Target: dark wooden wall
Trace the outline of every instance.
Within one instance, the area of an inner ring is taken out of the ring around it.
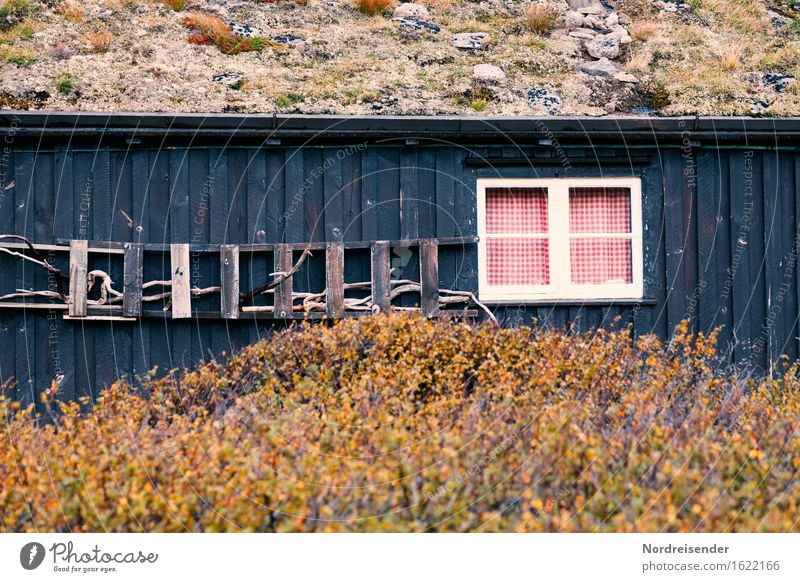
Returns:
[[[645,301],[634,304],[503,306],[495,314],[508,326],[526,323],[586,330],[600,326],[633,324],[634,331],[667,337],[681,320],[689,318],[694,329],[707,331],[722,325],[721,348],[729,359],[744,367],[767,369],[782,353],[793,359],[798,355],[798,283],[797,254],[800,158],[796,153],[734,147],[720,149],[675,143],[631,149],[618,142],[566,149],[566,161],[551,147],[373,144],[356,143],[315,147],[238,147],[228,144],[187,148],[152,145],[99,146],[17,142],[4,157],[0,201],[0,233],[22,234],[41,244],[69,238],[142,242],[247,243],[390,239],[476,235],[475,182],[477,177],[642,176],[645,232]],[[64,321],[60,315],[43,310],[0,309],[0,378],[17,378],[16,398],[27,403],[57,375],[63,373],[62,397],[93,396],[115,378],[191,365],[260,338],[271,329],[267,322],[146,319],[133,323]],[[477,291],[477,247],[443,249],[440,261],[440,286]],[[36,267],[2,255],[0,259],[0,291],[47,287],[47,276]],[[315,257],[300,271],[298,287],[313,291],[324,288],[323,257]],[[263,282],[271,268],[266,259],[254,259],[242,273],[242,290]],[[369,280],[369,256],[349,255],[345,280]],[[393,258],[402,275],[416,277],[417,263],[401,253]],[[121,263],[112,257],[103,267],[121,284]],[[145,279],[163,275],[170,259],[159,269],[151,265]],[[204,273],[219,272],[210,258],[200,266]]]

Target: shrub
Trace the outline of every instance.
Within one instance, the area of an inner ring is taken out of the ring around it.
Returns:
[[[221,52],[232,55],[244,52],[261,50],[268,44],[267,40],[260,37],[253,37],[249,38],[240,36],[233,33],[230,27],[215,15],[205,13],[198,11],[194,11],[182,19],[182,24],[187,28],[199,31],[190,35],[188,39],[191,44],[215,44]]]
[[[364,14],[371,16],[380,15],[392,5],[392,0],[355,0],[355,5],[358,10]]]
[[[82,412],[79,403],[60,404],[44,398],[40,415],[0,397],[0,530],[7,531],[750,531],[793,531],[800,515],[800,437],[800,379],[794,366],[777,379],[747,382],[718,367],[713,337],[695,336],[680,328],[669,345],[648,336],[634,341],[626,330],[578,335],[424,320],[418,317],[396,316],[342,321],[334,325],[299,326],[248,347],[223,362],[208,363],[182,376],[147,382],[138,390],[120,382],[103,391],[91,412]]]
[[[552,31],[555,25],[557,18],[557,14],[554,9],[546,6],[534,5],[529,8],[525,16],[527,25],[530,31],[538,35],[545,35]]]
[[[64,95],[66,95],[72,92],[74,88],[74,76],[70,73],[61,73],[56,79],[55,85],[58,92]]]
[[[84,7],[78,2],[74,0],[62,0],[56,4],[56,10],[68,20],[75,23],[82,22],[86,14]]]
[[[110,31],[104,29],[99,31],[86,34],[83,38],[88,42],[93,53],[103,53],[107,52],[114,37]]]

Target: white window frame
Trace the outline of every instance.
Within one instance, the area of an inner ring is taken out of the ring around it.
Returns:
[[[641,300],[643,295],[643,244],[641,178],[636,177],[618,178],[563,178],[541,179],[515,178],[479,178],[477,182],[479,299],[484,303],[525,303],[582,302],[624,300]],[[487,238],[549,238],[549,285],[490,285],[487,276]],[[570,187],[622,187],[631,189],[631,233],[569,233],[569,191]],[[570,276],[570,236],[593,238],[622,238],[631,240],[632,264],[632,283],[578,284],[572,282]],[[548,233],[515,233],[486,235],[486,190],[492,188],[546,188],[548,196]]]

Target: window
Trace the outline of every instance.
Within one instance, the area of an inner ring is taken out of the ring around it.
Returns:
[[[479,280],[481,300],[492,302],[581,301],[627,299],[640,299],[643,293],[641,199],[641,187],[639,178],[617,178],[583,179],[478,179]]]

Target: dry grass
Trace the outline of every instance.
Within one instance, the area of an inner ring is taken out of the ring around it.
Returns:
[[[96,53],[104,53],[108,51],[114,36],[111,32],[106,29],[89,33],[84,35],[84,39],[89,43],[91,52]]]
[[[771,28],[769,18],[766,13],[764,3],[760,0],[741,0],[734,2],[727,0],[702,0],[701,4],[700,13],[706,15],[715,21],[715,25],[722,29],[734,31],[741,33],[768,32]]]
[[[443,13],[451,10],[457,0],[426,0],[425,5],[434,10],[438,13]]]
[[[44,27],[34,19],[28,18],[19,23],[10,27],[5,31],[0,31],[0,43],[9,44],[15,44],[24,41],[30,40],[36,32],[40,31]]]
[[[78,2],[74,0],[62,0],[56,4],[56,10],[69,21],[74,23],[78,23],[83,21],[86,15],[86,12],[83,6]]]
[[[354,0],[355,7],[361,12],[369,16],[376,16],[381,14],[393,5],[393,0]]]
[[[642,73],[648,71],[652,60],[652,53],[648,50],[643,50],[634,52],[629,61],[626,68],[630,71]]]
[[[21,47],[10,45],[0,45],[0,64],[7,63],[19,66],[25,66],[33,64],[36,60],[36,54],[32,49],[25,47]]]
[[[720,56],[721,65],[722,69],[728,72],[738,71],[743,65],[747,59],[748,53],[747,47],[741,43],[730,43],[725,48],[725,49]]]
[[[525,22],[530,31],[539,35],[545,35],[552,31],[555,25],[557,18],[556,12],[551,8],[535,5],[529,8],[525,16]]]
[[[636,41],[644,41],[652,38],[659,32],[659,27],[657,23],[650,21],[638,21],[632,23],[629,30],[630,36]]]
[[[195,28],[199,30],[201,34],[207,35],[213,39],[224,38],[232,35],[230,27],[223,22],[220,18],[214,15],[205,13],[198,11],[192,11],[189,15],[183,18],[182,22],[185,27],[190,28]]]

